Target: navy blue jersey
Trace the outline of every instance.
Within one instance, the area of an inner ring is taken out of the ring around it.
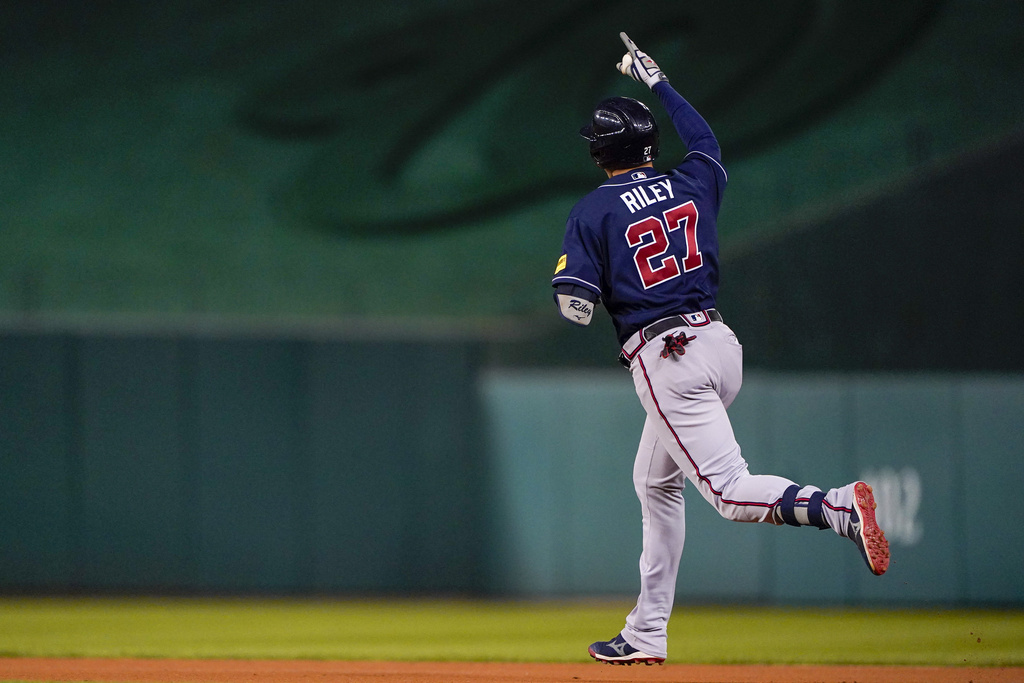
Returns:
[[[721,164],[719,145],[706,121],[664,80],[653,87],[689,152],[681,163],[669,173],[660,173],[651,168],[641,168],[614,176],[581,199],[573,208],[568,217],[562,255],[557,264],[553,285],[571,284],[587,288],[599,296],[613,320],[620,344],[645,325],[673,314],[714,308],[719,276],[717,218],[728,176]]]

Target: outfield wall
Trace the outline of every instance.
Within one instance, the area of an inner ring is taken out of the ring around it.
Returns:
[[[410,337],[357,340],[315,336],[5,330],[0,336],[0,592],[133,592],[335,594],[448,593],[529,596],[633,594],[639,550],[639,510],[630,484],[631,461],[643,418],[624,371],[485,370],[486,343]],[[849,543],[823,531],[729,524],[689,490],[689,527],[680,583],[681,600],[795,602],[987,604],[1024,602],[1024,533],[1016,522],[1024,513],[1015,472],[1024,421],[1024,377],[990,375],[812,375],[752,373],[730,413],[752,469],[828,486],[863,477],[876,484],[893,547],[893,568],[882,580],[869,576]]]
[[[0,335],[0,582],[5,590],[243,592],[473,591],[482,588],[482,458],[472,346],[419,340],[334,341],[297,336],[274,339],[209,335],[116,335],[24,332]]]
[[[1018,569],[1024,565],[1024,533],[1017,522],[1023,511],[1016,472],[1024,421],[1024,378],[1017,376],[746,373],[744,388],[729,411],[737,437],[753,473],[779,474],[800,482],[831,488],[861,477],[874,485],[892,549],[892,566],[882,579],[868,574],[851,543],[825,531],[728,523],[688,485],[686,542],[678,585],[680,600],[876,603],[1019,603],[1024,597]],[[495,585],[521,593],[636,591],[640,509],[632,489],[631,465],[644,416],[624,371],[590,374],[513,372],[486,375],[483,385],[494,448],[499,536],[506,539],[496,562]]]

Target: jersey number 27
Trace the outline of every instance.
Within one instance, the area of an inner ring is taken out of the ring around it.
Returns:
[[[688,272],[699,268],[704,264],[697,242],[697,233],[698,213],[693,200],[663,212],[663,219],[651,217],[630,225],[627,229],[625,235],[629,247],[638,247],[634,253],[634,260],[645,289],[653,287],[661,283],[679,276],[683,272]],[[671,245],[667,234],[680,229],[684,230],[686,253],[682,260],[682,270],[675,254],[665,256]]]

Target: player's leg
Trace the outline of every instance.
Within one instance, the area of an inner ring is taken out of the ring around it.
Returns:
[[[734,435],[726,409],[738,393],[742,380],[742,350],[729,328],[718,322],[694,331],[683,355],[671,355],[662,359],[660,345],[650,344],[634,361],[632,368],[637,393],[660,440],[680,469],[722,516],[735,521],[776,523],[772,511],[793,482],[785,478],[769,475],[751,475]]]
[[[644,349],[633,364],[634,383],[642,403],[654,423],[660,439],[685,475],[722,516],[730,520],[829,528],[855,542],[871,572],[881,574],[888,568],[889,557],[888,544],[874,516],[875,503],[870,488],[862,481],[825,492],[813,486],[800,486],[787,479],[771,475],[752,475],[736,441],[726,410],[738,392],[742,381],[742,351],[728,327],[718,324],[702,328],[685,348],[686,354],[661,358],[659,348]]]
[[[821,529],[831,528],[838,534],[853,541],[870,571],[879,576],[887,570],[889,562],[889,548],[883,532],[877,523],[874,510],[876,506],[871,488],[864,482],[855,482],[846,486],[823,491],[813,486],[801,486],[791,483],[782,493],[781,499],[772,509],[772,514],[764,520],[774,524],[784,523],[795,526],[812,526]],[[725,342],[718,345],[721,361],[715,386],[724,406],[728,408],[738,392],[742,381],[742,348],[730,331],[725,336]],[[754,487],[762,485],[756,478],[747,476],[739,481],[754,481]],[[739,496],[744,487],[741,483],[735,490]]]
[[[654,656],[665,657],[667,650],[667,626],[673,606],[676,582],[685,536],[685,502],[683,496],[685,477],[668,452],[658,439],[655,425],[647,419],[634,465],[633,478],[634,486],[641,505],[643,529],[643,551],[639,562],[641,586],[637,604],[628,617],[623,635],[632,646]]]
[[[589,649],[591,656],[600,661],[614,664],[659,663],[665,659],[667,651],[667,625],[673,605],[676,579],[685,536],[685,513],[682,492],[686,479],[667,451],[659,442],[654,424],[649,418],[645,423],[634,464],[633,479],[642,514],[642,554],[639,562],[641,589],[636,605],[627,618],[625,626],[613,640],[594,642]]]

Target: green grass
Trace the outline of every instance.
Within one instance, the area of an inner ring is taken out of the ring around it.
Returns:
[[[538,661],[569,662],[586,660],[586,644],[617,632],[630,605],[622,602],[507,602],[456,600],[408,600],[132,599],[43,599],[0,599],[0,656],[11,656],[361,659]],[[669,655],[675,663],[781,663],[1024,666],[1024,612],[989,610],[904,610],[677,607],[670,625]]]

